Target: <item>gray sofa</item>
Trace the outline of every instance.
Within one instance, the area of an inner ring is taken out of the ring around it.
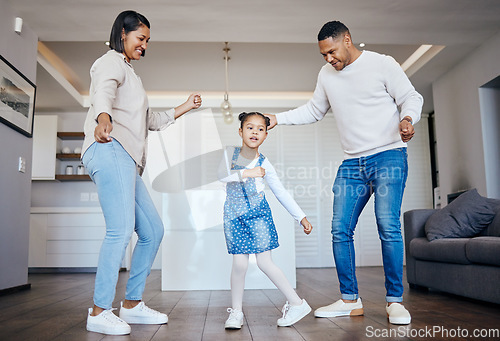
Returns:
[[[438,210],[431,209],[420,209],[404,212],[404,226],[407,280],[411,288],[424,287],[471,298],[500,304],[500,210],[494,217],[493,221],[477,235],[469,238],[445,238],[429,241],[426,236],[425,225],[430,216]]]

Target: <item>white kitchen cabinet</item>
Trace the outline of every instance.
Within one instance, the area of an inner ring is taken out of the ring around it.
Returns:
[[[33,136],[33,146],[32,169],[32,180],[55,180],[56,159],[57,139],[57,115],[35,115],[34,119]]]
[[[102,242],[105,235],[105,223],[103,214],[99,207],[32,207],[30,217],[30,234],[28,267],[32,270],[38,268],[66,269],[93,270],[97,267],[98,258]],[[129,244],[122,266],[127,269],[130,263],[131,249]]]

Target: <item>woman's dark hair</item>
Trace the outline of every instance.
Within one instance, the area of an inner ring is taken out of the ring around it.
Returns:
[[[265,121],[266,125],[266,131],[267,129],[267,128],[270,124],[270,119],[261,113],[259,112],[243,112],[239,114],[238,119],[240,120],[241,124],[240,123],[240,128],[243,128],[243,125],[246,120],[251,116],[258,116],[262,117]]]
[[[318,41],[321,41],[330,38],[335,39],[346,33],[350,35],[350,33],[348,29],[344,24],[339,21],[330,21],[323,25],[321,29],[318,34]]]
[[[132,10],[128,10],[120,13],[115,20],[111,32],[109,42],[109,47],[117,52],[122,53],[124,49],[122,37],[122,31],[126,34],[132,31],[136,31],[141,25],[145,25],[146,27],[150,28],[150,24],[148,20],[142,15]],[[143,51],[142,56],[145,56],[145,51]]]

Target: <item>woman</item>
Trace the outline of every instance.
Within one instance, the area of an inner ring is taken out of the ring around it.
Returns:
[[[186,102],[174,109],[164,112],[152,112],[149,108],[146,93],[130,62],[144,56],[150,36],[150,24],[144,16],[134,11],[124,11],[115,19],[110,36],[110,50],[93,64],[90,71],[91,77],[90,95],[91,103],[85,123],[85,136],[82,160],[97,188],[99,199],[106,223],[106,234],[100,252],[95,283],[93,308],[89,308],[86,330],[112,335],[130,334],[130,324],[162,324],[168,321],[168,316],[149,308],[141,301],[146,280],[162,239],[164,230],[162,222],[140,176],[145,166],[148,130],[164,129],[179,117],[192,109],[199,108],[201,104],[201,95],[192,93]],[[132,256],[130,272],[125,295],[118,318],[112,311],[119,271],[125,251],[134,230],[139,237]]]

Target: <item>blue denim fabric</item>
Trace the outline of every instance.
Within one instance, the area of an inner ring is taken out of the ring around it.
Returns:
[[[354,300],[358,298],[358,287],[355,272],[355,253],[353,240],[354,232],[359,216],[373,192],[375,196],[375,212],[379,237],[381,241],[387,302],[401,302],[403,293],[403,258],[404,246],[401,232],[400,215],[403,194],[407,177],[408,169],[406,148],[398,148],[363,157],[344,160],[338,170],[333,187],[334,197],[332,227],[332,239],[334,259],[339,280],[342,298],[348,300]]]
[[[106,234],[102,244],[99,257],[94,290],[94,305],[104,309],[110,309],[114,300],[119,271],[124,257],[125,251],[134,229],[138,236],[138,240],[133,252],[129,278],[127,284],[125,298],[129,300],[141,300],[145,285],[164,233],[163,223],[137,170],[136,163],[124,149],[119,142],[113,139],[110,143],[99,143],[95,142],[87,149],[82,160],[97,188],[99,199],[106,223]]]

